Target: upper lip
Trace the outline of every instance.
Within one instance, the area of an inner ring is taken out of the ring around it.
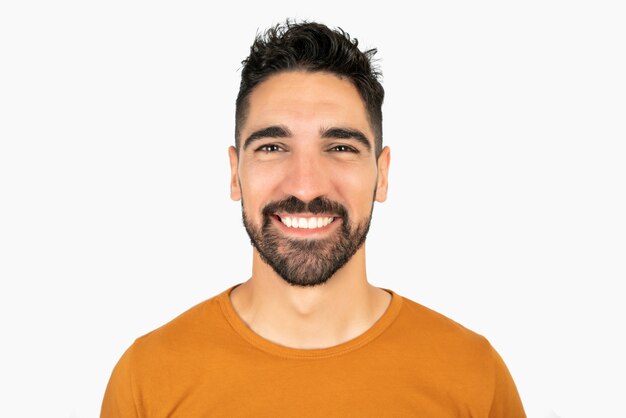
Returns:
[[[335,218],[339,217],[338,215],[329,213],[318,214],[306,213],[298,213],[294,214],[290,213],[275,213],[275,215],[282,218],[285,217],[298,217],[298,218],[302,217],[304,218],[319,217],[323,218],[324,217],[331,217]]]

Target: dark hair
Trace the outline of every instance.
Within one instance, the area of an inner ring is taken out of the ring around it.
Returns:
[[[374,66],[373,57],[378,50],[374,48],[363,52],[358,49],[358,40],[339,28],[333,30],[322,24],[311,22],[293,23],[288,20],[283,24],[278,24],[268,29],[261,35],[257,34],[250,50],[250,54],[242,63],[241,82],[236,104],[235,136],[237,149],[240,145],[240,130],[247,116],[249,105],[249,96],[255,87],[270,76],[277,73],[291,70],[324,71],[347,77],[354,84],[362,98],[367,111],[370,124],[375,136],[375,148],[377,158],[382,149],[382,105],[384,97],[384,90],[379,80],[382,75],[379,69]]]

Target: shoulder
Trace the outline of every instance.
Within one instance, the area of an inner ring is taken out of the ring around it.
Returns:
[[[161,358],[176,357],[181,354],[205,350],[233,333],[224,319],[219,300],[225,292],[223,292],[193,306],[163,325],[137,338],[130,348],[135,359],[153,359],[157,356]]]
[[[493,347],[485,337],[442,314],[403,296],[402,305],[399,315],[389,331],[392,343],[402,346],[415,360],[416,364],[425,363],[449,375],[452,380],[462,376],[483,384],[492,380],[497,361]]]
[[[399,326],[405,329],[410,335],[420,335],[431,340],[439,342],[455,342],[478,349],[488,349],[489,343],[485,337],[471,330],[452,319],[436,311],[418,303],[406,297],[401,296],[403,300],[402,309],[398,318]]]
[[[408,354],[403,354],[407,364],[415,365],[416,370],[430,370],[442,379],[449,389],[464,399],[479,403],[491,410],[490,416],[502,416],[521,417],[525,416],[514,382],[503,360],[486,338],[442,314],[409,299],[403,297],[402,308],[393,328],[394,343],[402,346],[402,350]]]
[[[150,406],[142,403],[145,398],[164,399],[176,391],[186,390],[180,383],[201,379],[203,368],[210,368],[219,361],[220,356],[215,354],[220,352],[227,343],[227,339],[232,337],[233,332],[229,329],[221,311],[220,300],[221,293],[192,307],[165,324],[148,333],[137,338],[123,354],[114,368],[108,384],[102,408],[102,416],[129,416],[141,416],[138,408]]]

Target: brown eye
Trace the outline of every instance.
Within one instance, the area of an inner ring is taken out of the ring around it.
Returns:
[[[338,145],[331,148],[331,151],[338,152],[350,152],[357,153],[359,152],[355,149],[349,146],[343,145]]]
[[[273,144],[267,144],[258,148],[257,151],[264,152],[268,153],[281,151],[282,149],[279,145]]]

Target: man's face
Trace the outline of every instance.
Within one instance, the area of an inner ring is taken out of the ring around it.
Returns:
[[[331,73],[294,71],[278,73],[259,84],[249,97],[248,115],[241,129],[239,156],[233,146],[229,150],[231,165],[231,197],[235,200],[241,199],[244,224],[254,246],[264,261],[289,284],[296,286],[314,286],[324,283],[353,256],[363,243],[369,227],[374,200],[383,202],[386,198],[389,151],[386,147],[376,162],[373,135],[361,97],[352,83]]]

